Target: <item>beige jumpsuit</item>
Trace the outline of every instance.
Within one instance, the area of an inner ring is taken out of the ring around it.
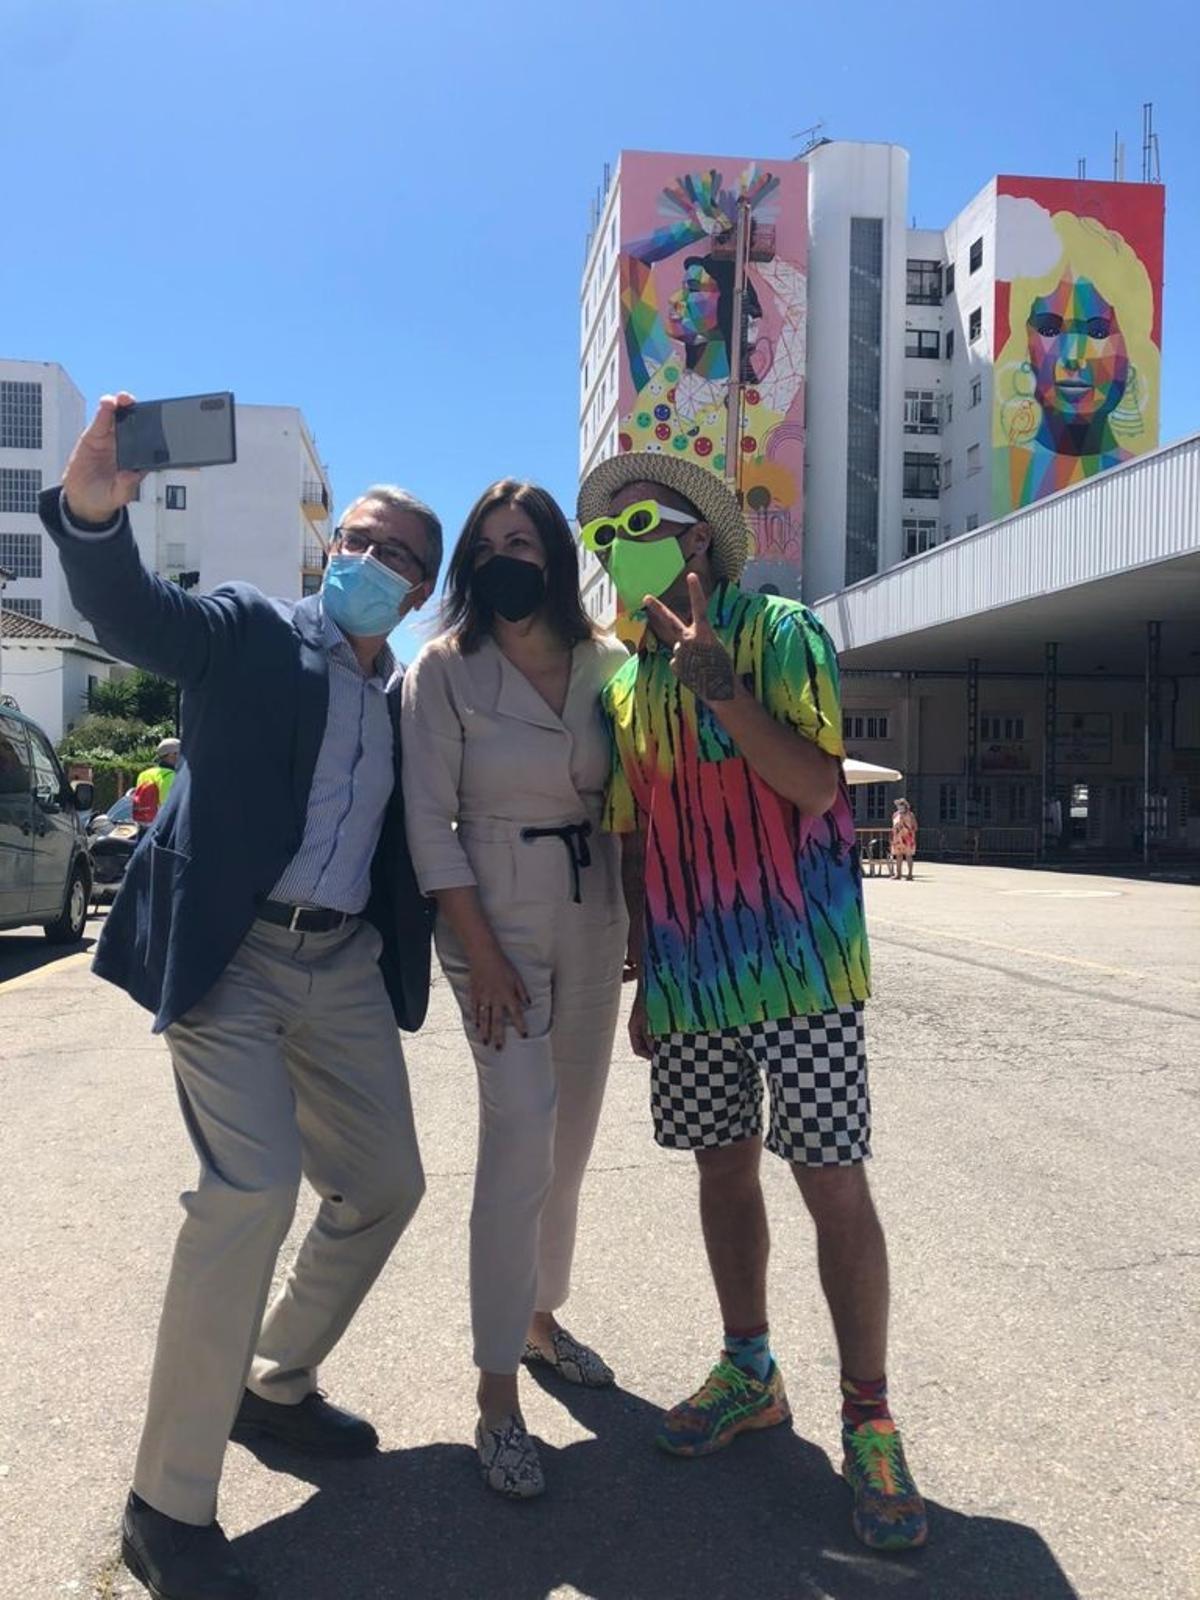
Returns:
[[[479,1091],[479,1143],[471,1227],[471,1299],[476,1365],[488,1373],[516,1372],[533,1311],[556,1311],[568,1297],[580,1188],[599,1118],[618,1012],[627,926],[621,889],[618,840],[599,829],[610,758],[608,737],[599,708],[600,688],[628,657],[617,641],[599,640],[576,645],[564,710],[560,718],[490,639],[466,657],[444,638],[428,644],[405,676],[403,722],[404,788],[409,845],[423,892],[475,885],[496,938],[528,988],[527,1039],[509,1028],[501,1051],[478,1041],[469,1007],[469,974],[463,951],[446,924],[438,924],[438,956],[459,1002],[475,1059]],[[528,830],[567,826],[579,830],[567,836],[529,836]]]

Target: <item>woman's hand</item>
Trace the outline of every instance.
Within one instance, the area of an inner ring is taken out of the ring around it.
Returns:
[[[523,1039],[528,1033],[524,1013],[531,999],[518,971],[507,959],[497,945],[474,953],[469,957],[469,986],[472,1017],[476,1032],[483,1042],[499,1050],[504,1046],[506,1027],[511,1025]]]

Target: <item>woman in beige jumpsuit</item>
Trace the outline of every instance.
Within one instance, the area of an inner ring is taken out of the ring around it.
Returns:
[[[471,1230],[471,1303],[480,1410],[476,1441],[485,1483],[503,1494],[525,1498],[544,1489],[541,1465],[519,1409],[517,1374],[521,1360],[546,1363],[568,1380],[596,1387],[613,1382],[605,1362],[558,1325],[554,1313],[567,1300],[580,1188],[599,1118],[617,1016],[627,929],[615,840],[598,827],[610,753],[599,707],[600,688],[627,658],[621,644],[597,635],[581,606],[575,546],[562,511],[544,490],[506,480],[486,491],[468,517],[449,566],[445,632],[423,649],[404,682],[403,767],[408,838],[421,888],[438,899],[437,950],[460,1005],[478,1073],[480,1130]]]

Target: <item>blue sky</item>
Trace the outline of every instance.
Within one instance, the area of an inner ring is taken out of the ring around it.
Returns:
[[[1102,0],[1067,15],[1047,8],[803,4],[782,0],[746,6],[621,0],[575,7],[552,0],[428,7],[363,0],[0,0],[0,130],[5,160],[6,246],[0,253],[0,352],[63,363],[89,398],[123,385],[147,397],[230,387],[241,401],[300,405],[315,432],[340,504],[373,479],[399,480],[432,502],[452,535],[479,489],[504,473],[537,477],[571,505],[576,480],[578,287],[590,195],[621,146],[787,156],[796,132],[823,118],[829,137],[899,142],[911,151],[911,208],[919,225],[942,226],[996,170],[1073,177],[1082,154],[1091,176],[1110,177],[1114,129],[1127,140],[1127,173],[1140,172],[1141,101],[1154,100],[1168,204],[1164,338],[1163,440],[1200,427],[1200,102],[1195,83],[1200,27],[1185,0],[1154,0],[1137,8]]]

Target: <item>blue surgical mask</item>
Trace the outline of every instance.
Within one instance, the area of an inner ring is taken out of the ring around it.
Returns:
[[[399,621],[400,607],[414,586],[370,555],[358,556],[336,554],[330,557],[325,573],[321,592],[327,613],[344,633],[361,637],[387,635]]]

